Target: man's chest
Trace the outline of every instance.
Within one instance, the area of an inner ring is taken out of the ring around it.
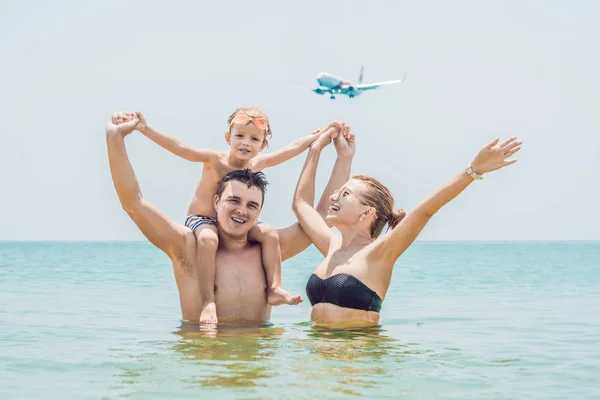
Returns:
[[[233,253],[217,253],[216,262],[215,284],[218,290],[230,292],[252,292],[263,291],[266,287],[266,283],[264,271],[262,264],[262,259],[259,251],[255,250],[250,250],[246,251]]]

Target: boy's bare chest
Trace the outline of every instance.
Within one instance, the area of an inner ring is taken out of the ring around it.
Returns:
[[[204,167],[200,179],[199,183],[199,187],[203,190],[204,193],[210,193],[210,195],[214,195],[218,186],[219,181],[226,175],[236,169],[223,162],[219,162],[217,165],[207,166]]]

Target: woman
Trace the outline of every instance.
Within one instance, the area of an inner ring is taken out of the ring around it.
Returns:
[[[329,136],[323,135],[311,146],[295,192],[293,209],[303,229],[325,258],[310,277],[306,290],[312,305],[311,320],[317,323],[341,323],[378,324],[380,310],[389,286],[395,262],[413,242],[433,215],[482,175],[512,164],[517,160],[508,158],[520,150],[521,141],[512,136],[501,143],[496,139],[482,147],[469,166],[449,181],[407,214],[402,210],[394,210],[394,200],[389,190],[375,178],[363,175],[354,175],[329,198],[330,206],[325,222],[313,207],[316,171],[321,151],[334,138],[339,157],[340,152],[351,157],[354,153],[354,140],[350,134],[337,135],[339,128]],[[337,227],[341,236],[330,231],[329,226]],[[391,230],[380,236],[386,223]]]

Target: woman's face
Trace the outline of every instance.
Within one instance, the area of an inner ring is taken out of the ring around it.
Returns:
[[[334,225],[347,224],[353,224],[357,222],[365,211],[369,206],[365,205],[361,195],[366,189],[364,184],[360,181],[351,179],[339,189],[330,196],[330,205],[326,220]]]

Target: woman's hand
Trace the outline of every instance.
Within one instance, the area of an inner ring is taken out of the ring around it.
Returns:
[[[522,142],[513,136],[498,144],[500,138],[497,138],[488,144],[482,147],[479,153],[475,157],[471,163],[471,166],[474,172],[480,175],[503,168],[516,162],[516,159],[507,159],[520,150]]]
[[[349,126],[342,125],[342,129],[336,138],[334,138],[334,144],[338,157],[347,157],[351,158],[354,156],[356,149],[355,136],[350,130]]]

